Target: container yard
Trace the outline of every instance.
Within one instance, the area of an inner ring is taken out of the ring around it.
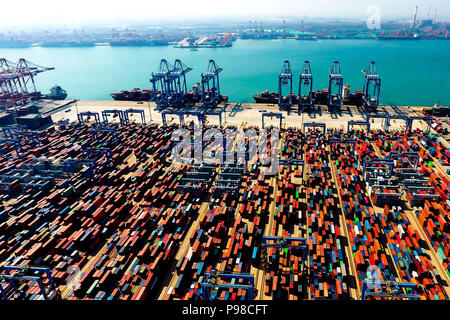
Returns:
[[[416,107],[383,106],[380,102],[380,76],[373,61],[364,73],[364,87],[353,95],[344,87],[339,62],[334,60],[329,76],[329,89],[313,94],[311,69],[307,60],[300,76],[300,89],[297,96],[293,93],[291,65],[286,60],[279,78],[279,91],[273,103],[246,104],[229,102],[220,93],[219,74],[222,70],[211,59],[196,92],[187,92],[186,75],[191,69],[177,59],[173,65],[162,59],[159,70],[151,75],[152,88],[147,101],[70,101],[32,110],[51,119],[37,128],[19,121],[19,113],[31,114],[13,107],[29,96],[4,94],[7,105],[1,129],[0,196],[0,300],[229,300],[450,300],[450,178],[450,150],[447,133],[448,119]],[[189,161],[175,161],[176,152],[183,144]],[[242,139],[230,138],[229,131],[245,132]],[[181,140],[174,139],[181,131],[186,135]],[[268,130],[273,136],[267,141]],[[15,74],[8,68],[10,78]]]
[[[113,121],[97,123],[94,110],[86,118],[83,107],[92,103],[80,101],[77,107],[82,121],[60,122],[46,129],[34,131],[12,126],[2,128],[2,134],[15,136],[15,144],[2,139],[0,245],[2,299],[131,300],[202,300],[206,299],[233,300],[397,299],[445,300],[449,298],[449,180],[447,172],[450,154],[445,139],[422,119],[417,119],[409,128],[400,120],[392,120],[387,131],[373,119],[369,121],[373,128],[349,122],[347,114],[336,121],[325,111],[311,122],[312,114],[292,115],[298,126],[287,124],[290,116],[284,111],[279,144],[269,144],[268,149],[279,148],[280,170],[274,175],[265,175],[262,163],[248,161],[241,165],[206,163],[176,164],[169,159],[173,148],[172,133],[182,127],[194,133],[195,116],[183,124],[155,120],[158,110],[151,122],[141,123],[139,113],[121,123],[116,115]],[[237,112],[225,108],[226,123],[221,126],[214,124],[213,116],[207,116],[202,129],[216,128],[225,135],[225,130],[234,128],[262,130],[260,123],[263,113],[258,112],[259,105]],[[266,126],[277,127],[278,119],[266,119]],[[233,111],[240,126],[228,122]],[[149,112],[147,107],[140,106],[142,113]],[[62,110],[56,117],[70,114]],[[266,111],[276,108],[266,104]]]

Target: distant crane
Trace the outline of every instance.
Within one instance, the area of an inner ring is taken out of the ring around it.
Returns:
[[[169,74],[173,67],[169,65],[166,59],[161,59],[158,71],[154,73],[152,72],[150,81],[153,86],[154,97],[151,99],[158,105],[167,105],[168,91],[166,84],[166,78]]]
[[[340,65],[338,61],[334,61],[334,62],[330,71],[329,77],[328,98],[328,108],[333,109],[339,110],[341,108],[343,101],[343,78],[340,69]],[[337,89],[337,93],[333,93],[333,88]]]
[[[292,73],[289,61],[285,59],[284,64],[281,73],[279,74],[278,91],[278,104],[280,108],[285,107],[290,108],[292,105],[292,97],[293,93],[292,88],[293,88],[292,77]],[[283,88],[285,87],[288,86],[289,91],[287,96],[283,96]]]
[[[219,80],[219,74],[223,69],[218,67],[215,62],[215,61],[211,59],[208,65],[207,71],[201,75],[202,79],[202,95],[201,102],[206,106],[216,107],[221,101],[220,87]]]
[[[416,4],[415,9],[413,19],[411,27],[411,29],[415,28],[416,24],[417,16],[418,7]]]
[[[313,90],[313,80],[312,73],[309,61],[305,61],[303,67],[302,71],[300,75],[299,84],[299,109],[298,107],[299,114],[301,109],[305,108],[309,108],[313,107],[313,96],[312,98]],[[304,87],[308,89],[307,94],[302,94],[302,88]]]
[[[379,104],[381,83],[381,79],[376,69],[376,64],[373,60],[369,66],[368,72],[363,70],[365,75],[364,82],[362,100],[363,98],[363,104],[365,108],[370,111],[376,111]]]
[[[19,103],[25,104],[29,100],[40,99],[40,93],[36,88],[34,78],[37,74],[54,69],[54,68],[43,67],[30,62],[22,58],[16,63],[9,61],[4,58],[0,58],[0,103],[4,105],[9,106]]]
[[[184,105],[184,99],[187,92],[186,74],[192,70],[192,68],[188,67],[182,63],[180,59],[176,59],[173,68],[166,77],[167,98],[168,105],[173,106],[180,106]]]

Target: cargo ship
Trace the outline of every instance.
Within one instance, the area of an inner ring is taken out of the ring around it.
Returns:
[[[154,90],[152,89],[145,89],[141,90],[140,88],[134,88],[134,89],[130,91],[126,90],[118,91],[120,92],[112,93],[110,94],[113,99],[119,101],[149,101],[154,95]]]
[[[423,114],[428,116],[432,116],[449,117],[450,115],[450,107],[448,106],[440,106],[439,103],[434,106],[435,107],[424,108],[422,112]]]
[[[343,100],[344,104],[349,105],[362,106],[362,90],[357,90],[353,93],[350,92],[350,87],[347,83],[343,90]],[[278,104],[279,96],[277,92],[269,92],[269,90],[263,90],[260,94],[252,95],[256,103],[267,104]],[[328,89],[324,89],[322,90],[317,90],[312,92],[312,98],[314,104],[322,105],[326,105],[328,101]],[[299,99],[297,95],[293,94],[292,100],[292,104],[299,104]]]
[[[135,88],[130,91],[124,90],[114,93],[110,94],[113,99],[119,101],[149,101],[156,96],[153,89],[145,89],[141,90],[140,88]],[[186,103],[196,103],[201,101],[201,94],[200,85],[196,84],[185,96]],[[228,96],[219,95],[219,103],[228,101]]]
[[[50,93],[48,94],[42,94],[41,97],[43,99],[62,100],[64,100],[67,96],[67,92],[58,85],[55,85],[50,89]]]

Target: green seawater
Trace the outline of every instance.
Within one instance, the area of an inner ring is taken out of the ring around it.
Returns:
[[[109,94],[124,89],[130,90],[135,87],[150,88],[149,79],[152,71],[157,71],[161,57],[173,62],[177,57],[193,69],[187,76],[189,87],[200,80],[200,74],[206,70],[209,59],[214,59],[223,69],[220,81],[222,93],[229,96],[232,102],[253,102],[252,95],[266,89],[276,91],[278,78],[284,60],[289,60],[294,73],[294,91],[298,93],[298,78],[304,60],[310,60],[314,79],[314,89],[322,89],[328,87],[328,73],[333,61],[339,59],[345,84],[350,84],[352,91],[362,89],[363,81],[362,69],[366,69],[371,61],[376,61],[378,70],[382,78],[381,99],[382,103],[388,105],[434,105],[439,99],[442,105],[450,105],[450,41],[440,40],[422,40],[416,41],[336,40],[303,41],[291,40],[236,40],[231,48],[205,48],[195,51],[171,47],[110,47],[46,48],[34,47],[30,48],[0,49],[0,56],[14,61],[23,57],[39,65],[55,67],[54,71],[46,72],[38,75],[36,81],[39,90],[45,93],[56,83],[68,91],[68,98],[110,100]]]

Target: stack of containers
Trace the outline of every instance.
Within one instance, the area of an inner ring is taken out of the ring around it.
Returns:
[[[223,273],[245,274],[249,273],[253,274],[252,267],[259,266],[260,258],[260,252],[258,245],[261,241],[263,229],[269,213],[270,196],[273,191],[266,179],[257,179],[262,176],[259,166],[254,164],[251,170],[241,176],[239,198],[227,193],[213,193],[209,205],[209,209],[203,218],[199,221],[199,225],[190,236],[189,245],[181,258],[176,265],[176,271],[172,279],[173,287],[168,288],[167,294],[163,298],[167,300],[178,299],[196,299],[201,296],[201,286],[205,273],[210,273],[214,270]],[[226,290],[222,289],[210,294],[221,300],[236,300],[248,298],[248,291],[241,289],[232,289]],[[248,284],[248,281],[242,279],[238,280],[234,279],[232,283]],[[230,280],[220,279],[221,284]]]
[[[421,294],[421,299],[445,299],[445,292],[442,286],[443,283],[438,271],[432,264],[426,242],[422,239],[417,231],[412,226],[400,206],[385,205],[380,218],[384,221],[382,231],[386,236],[387,244],[392,255],[395,266],[399,273],[399,278],[405,282],[410,282],[422,285],[424,289],[417,292]],[[396,152],[400,154],[409,151],[413,142],[408,137],[406,132],[391,132],[385,134],[383,137],[387,144],[392,146],[392,151]],[[396,167],[409,167],[410,163],[400,158],[394,158]],[[380,150],[381,153],[385,152]]]
[[[393,259],[389,252],[386,236],[383,232],[382,228],[386,223],[385,219],[380,214],[376,214],[365,191],[365,184],[362,178],[362,173],[358,168],[358,155],[353,154],[351,146],[340,144],[334,144],[331,149],[331,159],[335,168],[337,181],[340,191],[341,198],[349,236],[355,264],[360,284],[366,279],[366,272],[372,268],[379,268],[377,272],[380,281],[397,281],[397,273],[394,266]],[[361,146],[361,142],[358,138],[356,150],[360,150]]]
[[[120,144],[113,144],[113,137],[100,135],[101,141],[91,141],[88,129],[84,126],[69,126],[62,130],[46,132],[47,144],[41,147],[40,156],[60,158],[67,157],[79,157],[81,152],[80,144],[85,147],[112,146],[113,167],[109,167],[104,158],[97,158],[96,180],[81,179],[81,174],[75,174],[62,181],[46,195],[42,192],[25,194],[10,201],[2,213],[0,221],[0,256],[4,264],[24,265],[28,264],[49,267],[55,282],[59,285],[68,299],[141,299],[157,296],[160,284],[168,274],[180,242],[198,212],[198,207],[188,195],[181,196],[175,192],[178,180],[185,168],[163,168],[170,151],[170,134],[175,127],[166,127],[164,131],[153,125],[148,127],[130,126],[120,128],[119,133]],[[81,270],[72,286],[64,290],[72,267],[77,267]],[[130,155],[141,160],[141,166],[129,160],[120,165]],[[28,292],[31,296],[36,291],[36,286],[30,286]],[[18,163],[13,159],[12,165]]]
[[[423,228],[426,235],[432,244],[448,275],[450,275],[448,260],[448,242],[450,229],[447,230],[450,219],[447,212],[449,207],[448,205],[449,183],[447,178],[439,172],[433,172],[434,170],[431,165],[429,168],[432,172],[430,176],[429,186],[433,187],[433,191],[427,191],[440,196],[439,202],[424,200],[422,207],[414,209],[420,224]],[[416,149],[411,141],[413,138],[406,132],[401,132],[394,135],[390,134],[385,134],[385,139],[396,140],[400,141],[395,147],[394,151],[399,152],[400,150],[407,152]],[[426,137],[419,131],[413,133],[420,139]],[[426,162],[426,158],[422,148],[420,155],[422,161]],[[408,199],[412,200],[410,194]],[[438,280],[433,283],[439,283]]]
[[[275,210],[273,218],[272,229],[268,231],[270,236],[286,236],[306,238],[307,233],[307,220],[305,212],[304,191],[302,187],[303,179],[303,173],[300,166],[294,165],[280,165],[276,180],[277,190],[275,197]],[[270,296],[274,299],[285,299],[294,300],[307,298],[307,282],[306,273],[307,261],[303,261],[303,252],[299,249],[291,249],[267,248],[266,274],[265,295]],[[303,148],[304,138],[301,132],[293,128],[289,128],[282,132],[280,153],[283,160],[303,159]]]
[[[340,234],[340,219],[341,211],[338,205],[337,192],[334,185],[330,166],[325,146],[326,142],[325,138],[321,132],[316,130],[307,132],[306,149],[306,173],[308,230],[309,260],[309,286],[311,299],[351,299],[350,289],[355,281],[351,275],[346,249],[347,243],[345,236]]]
[[[417,133],[418,139],[422,147],[426,149],[432,157],[436,158],[440,163],[442,165],[446,166],[450,165],[450,150],[444,147],[442,143],[439,140],[437,136],[430,133],[424,133],[420,132]]]

